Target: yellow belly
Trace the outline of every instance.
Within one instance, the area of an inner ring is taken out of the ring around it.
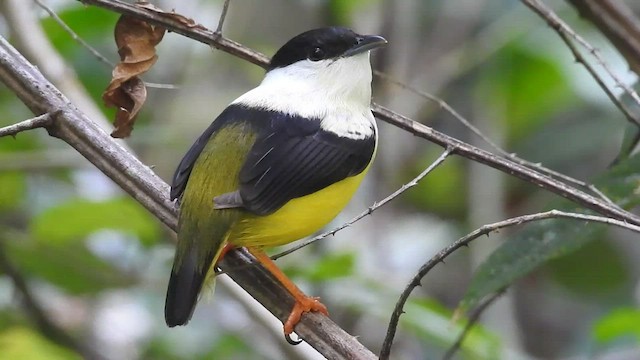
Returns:
[[[243,215],[232,227],[227,238],[228,242],[237,246],[262,247],[268,247],[282,245],[313,234],[332,220],[347,204],[357,189],[368,169],[368,166],[363,172],[355,176],[344,179],[312,194],[291,200],[276,212],[267,216],[258,216],[250,214]]]

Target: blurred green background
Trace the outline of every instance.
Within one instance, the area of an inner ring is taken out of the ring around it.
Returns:
[[[321,359],[307,344],[291,348],[281,336],[281,325],[229,281],[220,280],[214,298],[205,296],[188,327],[167,329],[163,317],[164,297],[173,254],[173,234],[64,143],[48,136],[42,129],[0,139],[0,357],[10,359],[80,359],[79,346],[108,359]],[[314,27],[343,24],[363,33],[383,34],[390,46],[373,54],[374,68],[408,85],[441,97],[496,143],[523,158],[596,185],[627,210],[636,207],[638,199],[637,158],[626,153],[618,167],[609,167],[620,151],[623,135],[634,130],[550,28],[517,0],[270,0],[233,0],[224,29],[225,36],[269,55],[293,35]],[[484,315],[482,323],[469,334],[458,355],[462,359],[494,359],[565,358],[630,359],[640,352],[640,316],[638,290],[640,244],[631,232],[553,219],[539,224],[504,230],[464,247],[430,273],[408,302],[392,352],[393,359],[438,359],[453,343],[466,322],[450,320],[459,303],[472,307],[485,294],[517,281]],[[374,352],[379,351],[395,301],[417,269],[443,247],[481,225],[514,216],[556,208],[581,210],[536,187],[460,157],[452,157],[415,187],[385,207],[344,231],[277,261],[305,291],[322,298],[335,321]],[[180,159],[197,136],[228,103],[261,81],[263,69],[170,32],[158,47],[159,61],[143,80],[175,87],[149,89],[149,97],[127,146],[167,182]],[[0,33],[38,66],[75,103],[103,125],[115,112],[104,108],[99,96],[109,82],[111,69],[83,48],[42,9],[27,0],[2,0]],[[413,178],[439,155],[442,149],[387,124],[379,123],[381,142],[375,164],[357,196],[333,225],[346,221]],[[374,79],[374,101],[457,138],[487,149],[485,144],[437,104],[381,78]],[[114,63],[118,59],[111,33],[119,15],[70,0],[43,0],[81,37]],[[563,2],[549,2],[565,21],[597,47],[622,81],[633,85],[637,80],[622,58],[600,33]],[[155,5],[191,17],[208,28],[216,28],[223,1],[158,0]],[[0,127],[32,116],[11,91],[0,84]],[[76,100],[65,88],[86,94],[93,111]],[[41,324],[35,306],[56,326],[52,330]],[[640,3],[630,0],[626,3],[640,15]],[[51,43],[47,54],[40,40]],[[507,244],[484,262],[501,243]]]

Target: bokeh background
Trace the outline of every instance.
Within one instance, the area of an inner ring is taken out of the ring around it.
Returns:
[[[307,346],[290,347],[281,336],[281,325],[228,279],[219,282],[214,296],[204,296],[189,326],[168,330],[163,319],[164,297],[174,249],[173,234],[66,144],[48,136],[42,129],[0,140],[0,357],[16,359],[68,359],[81,357],[59,337],[66,336],[108,359],[312,359],[320,356]],[[440,96],[497,144],[523,158],[589,182],[605,172],[618,153],[628,123],[551,29],[518,0],[233,0],[224,27],[223,35],[270,56],[292,36],[313,27],[344,24],[362,33],[382,34],[391,44],[371,56],[375,69],[408,86]],[[453,156],[412,190],[351,227],[278,261],[279,265],[310,294],[321,296],[335,321],[374,352],[379,351],[395,301],[417,269],[443,247],[483,224],[550,208],[556,196],[480,164]],[[460,359],[632,359],[640,353],[639,268],[640,245],[637,235],[612,229],[593,233],[594,240],[571,254],[552,260],[518,281],[484,314],[481,324],[470,333],[458,354]],[[263,69],[170,32],[158,47],[159,61],[144,77],[145,81],[172,86],[149,88],[149,97],[127,146],[167,182],[177,164],[196,137],[229,102],[261,81]],[[115,111],[103,107],[100,96],[110,79],[111,69],[80,45],[40,7],[28,0],[1,0],[0,31],[78,105],[103,126]],[[453,343],[465,323],[451,320],[475,270],[495,248],[520,231],[516,227],[480,239],[436,267],[409,300],[392,353],[394,359],[439,359]],[[381,142],[375,164],[355,199],[331,226],[346,221],[412,179],[441,153],[442,149],[390,125],[379,123]],[[435,102],[379,76],[374,81],[374,101],[464,141],[487,149],[487,145]],[[118,60],[112,33],[118,14],[70,0],[42,0],[74,31],[113,63]],[[565,20],[599,50],[617,75],[630,86],[637,81],[624,60],[595,27],[580,19],[575,9],[563,1],[547,1]],[[223,2],[210,0],[153,0],[154,5],[191,17],[208,28],[216,28]],[[0,84],[0,127],[32,116],[12,92]],[[640,2],[628,0],[627,5],[640,15]],[[47,317],[56,327],[43,327],[40,316]]]

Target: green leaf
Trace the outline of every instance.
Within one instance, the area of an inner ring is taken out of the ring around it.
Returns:
[[[94,99],[100,99],[106,85],[110,81],[112,68],[99,60],[86,49],[73,40],[70,34],[66,31],[55,21],[49,17],[44,17],[41,22],[44,30],[54,47],[67,61],[77,74],[86,89]],[[58,12],[59,17],[80,37],[113,63],[117,63],[119,59],[113,34],[113,30],[119,15],[113,12],[93,6],[87,6],[77,3],[71,3],[71,5]],[[97,103],[104,113],[106,108],[101,100]]]
[[[569,219],[550,219],[527,225],[490,255],[488,259],[479,267],[460,305],[464,310],[473,307],[483,298],[507,286],[552,259],[556,259],[569,254],[583,247],[588,243],[603,236],[606,226],[601,224],[591,223]],[[624,208],[630,208],[638,205],[640,199],[638,189],[640,182],[640,176],[637,171],[640,166],[640,156],[636,155],[622,162],[603,175],[594,183],[597,187],[609,196],[609,198]],[[554,208],[585,212],[582,208],[576,209],[575,204],[564,201]]]
[[[26,182],[24,173],[14,172],[6,172],[4,173],[0,173],[0,211],[13,208],[20,203],[25,194],[26,188]]]
[[[640,139],[640,126],[631,122],[627,122],[621,147],[618,155],[616,158],[616,162],[621,161],[629,157],[629,156],[637,146]],[[627,92],[623,92],[620,96],[619,100],[636,119],[640,118],[640,106]],[[640,82],[636,82],[633,87],[637,92],[640,87]]]
[[[566,288],[582,296],[613,297],[619,295],[630,280],[626,264],[617,250],[610,242],[605,241],[599,236],[601,232],[596,231],[599,240],[587,242],[584,247],[571,254],[550,261],[546,269],[550,271],[552,278]]]
[[[68,349],[51,342],[36,332],[24,327],[12,327],[0,333],[0,346],[3,358],[17,360],[66,360],[81,359],[81,356]]]
[[[207,359],[255,359],[260,357],[260,353],[255,353],[258,351],[255,346],[251,346],[250,338],[239,334],[228,334],[230,333],[217,337],[210,351],[197,358],[204,360]]]
[[[357,9],[362,9],[363,5],[371,0],[352,0],[348,1],[340,0],[329,0],[328,8],[330,17],[329,22],[333,24],[339,25],[340,24],[344,25],[348,25],[352,23],[352,16]]]
[[[95,42],[100,41],[112,43],[113,56],[110,56],[112,60],[117,60],[116,47],[113,37],[113,29],[117,20],[119,15],[93,6],[85,6],[81,4],[74,4],[61,11],[57,11],[58,16],[81,38],[87,41],[95,47]],[[72,54],[77,53],[87,59],[95,60],[95,64],[101,64],[91,55],[75,41],[71,37],[71,35],[58,24],[55,20],[50,17],[44,17],[41,23],[45,32],[57,50],[67,57]]]
[[[136,235],[143,244],[150,244],[156,241],[158,237],[158,228],[157,223],[140,205],[130,198],[121,198],[97,202],[83,199],[75,199],[48,209],[34,218],[30,226],[30,230],[34,237],[40,241],[52,244],[63,244],[84,239],[87,236],[99,230],[106,229],[118,230]]]
[[[324,281],[348,276],[352,274],[354,270],[355,256],[353,253],[340,253],[336,254],[328,254],[311,266],[307,266],[301,275],[311,281],[316,281],[320,282]]]
[[[636,341],[640,342],[640,310],[636,308],[620,308],[614,310],[599,320],[593,327],[593,336],[595,340],[601,343],[605,343],[625,337],[632,336]]]
[[[463,310],[476,306],[481,299],[488,295],[496,292],[535,269],[547,261],[573,252],[592,240],[603,230],[603,226],[565,219],[551,219],[537,222],[528,226],[506,242],[490,255],[488,259],[482,264],[476,272],[460,306]]]
[[[550,119],[548,115],[557,112],[559,108],[570,106],[572,97],[567,80],[562,69],[555,59],[534,47],[526,47],[514,43],[503,48],[495,58],[488,71],[483,72],[478,89],[478,93],[487,103],[488,108],[504,109],[504,116],[508,121],[508,137],[510,142],[518,141],[529,135]]]
[[[627,123],[625,129],[623,139],[619,153],[614,161],[617,162],[627,159],[632,152],[637,146],[640,139],[640,127],[633,123]]]
[[[43,279],[73,294],[91,294],[108,288],[123,287],[133,284],[134,279],[113,266],[109,263],[97,257],[92,253],[81,243],[74,243],[63,246],[55,246],[35,241],[5,241],[5,247],[7,254],[19,269],[27,275]]]
[[[466,202],[466,190],[464,172],[465,163],[462,159],[455,157],[447,160],[414,187],[403,195],[403,199],[405,199],[413,205],[430,212],[451,216],[461,216],[465,210]],[[411,172],[404,175],[402,180],[404,184],[409,181],[422,171],[426,165],[431,163],[439,153],[431,152],[422,157],[411,166]]]

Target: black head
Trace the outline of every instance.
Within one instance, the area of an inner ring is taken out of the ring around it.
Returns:
[[[354,55],[383,45],[387,43],[385,39],[379,36],[373,35],[361,35],[354,32],[350,29],[342,27],[326,27],[308,31],[294,37],[279,49],[273,57],[268,67],[268,71],[278,68],[285,67],[299,61],[308,59],[312,61],[317,61]]]

